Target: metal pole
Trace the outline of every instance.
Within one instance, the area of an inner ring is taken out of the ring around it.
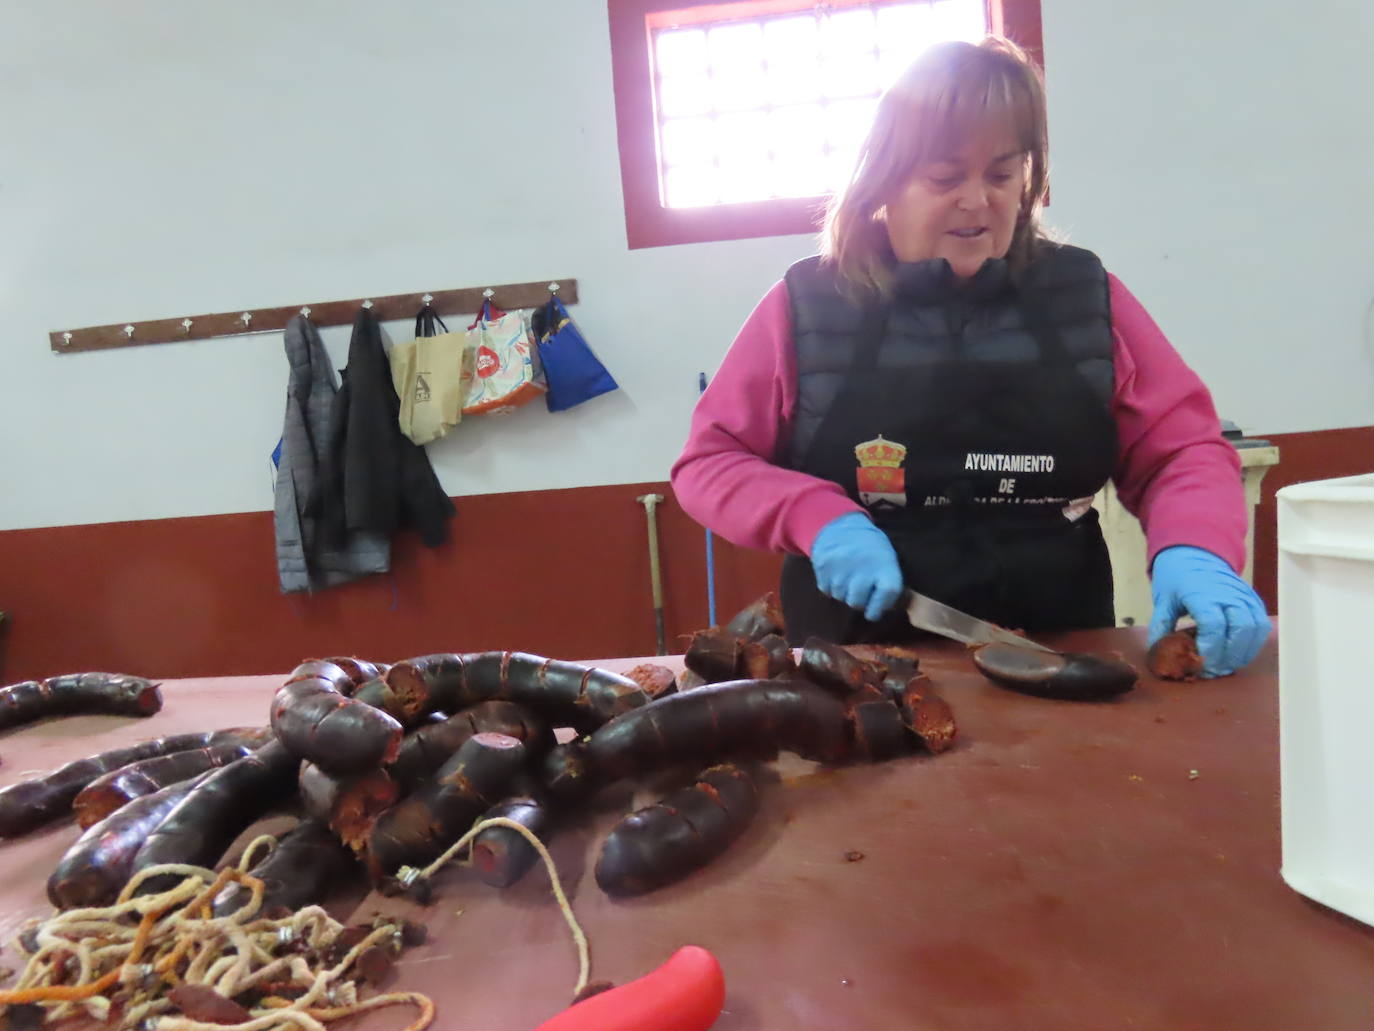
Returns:
[[[663,496],[653,493],[640,496],[636,499],[645,509],[648,537],[652,595],[655,618],[657,655],[667,655],[661,583],[660,566],[656,520],[656,506],[663,501]]]
[[[708,616],[707,626],[716,626],[716,602],[714,572],[713,539],[712,532],[708,527],[705,531],[705,546]],[[699,373],[699,395],[705,392],[707,385],[707,378],[704,371]]]

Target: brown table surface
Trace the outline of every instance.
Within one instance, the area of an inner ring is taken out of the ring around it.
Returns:
[[[1112,1029],[1336,1031],[1374,1027],[1374,930],[1305,900],[1280,880],[1276,664],[1273,643],[1249,670],[1223,681],[1171,685],[1145,678],[1134,692],[1110,704],[1043,701],[1000,690],[981,679],[957,645],[926,648],[922,663],[957,712],[961,741],[951,753],[829,771],[785,755],[764,790],[764,814],[723,858],[684,882],[637,900],[613,901],[601,894],[590,874],[601,836],[630,800],[628,790],[608,790],[582,825],[555,839],[552,850],[592,949],[592,977],[623,983],[653,968],[684,942],[711,948],[726,971],[727,1003],[717,1029]],[[422,914],[432,939],[399,962],[394,984],[430,994],[439,1006],[438,1028],[529,1031],[566,1004],[576,973],[574,949],[540,872],[499,893],[456,866],[436,878],[437,902]],[[23,728],[0,739],[0,786],[95,751],[155,735],[264,721],[277,676],[167,681],[164,711],[147,721],[85,716]],[[69,823],[1,845],[0,934],[7,942],[21,919],[47,912],[42,883],[77,831]],[[1118,652],[1141,666],[1143,629],[1064,635],[1060,646]],[[370,1029],[403,1027],[403,1014],[382,1012],[353,1025]],[[412,908],[409,903],[369,896],[358,912]],[[640,660],[601,661],[621,670]]]

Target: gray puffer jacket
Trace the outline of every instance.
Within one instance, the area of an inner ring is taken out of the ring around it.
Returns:
[[[290,367],[281,452],[276,478],[274,511],[277,561],[281,590],[286,593],[321,589],[390,569],[390,540],[385,534],[352,531],[341,549],[326,548],[318,529],[320,522],[316,487],[319,465],[328,440],[328,429],[339,382],[315,325],[303,316],[295,316],[285,329],[285,349]]]

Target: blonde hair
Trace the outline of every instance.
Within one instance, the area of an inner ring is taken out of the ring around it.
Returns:
[[[1014,276],[1025,266],[1042,235],[1038,222],[1047,184],[1047,133],[1043,84],[1038,70],[1019,46],[1001,37],[988,37],[977,45],[956,41],[936,44],[910,65],[879,101],[874,120],[862,146],[851,181],[829,202],[821,240],[821,256],[836,268],[843,291],[857,301],[889,293],[894,259],[881,215],[884,204],[906,183],[919,163],[947,155],[983,127],[1005,120],[1029,158],[1022,204],[1007,257]]]

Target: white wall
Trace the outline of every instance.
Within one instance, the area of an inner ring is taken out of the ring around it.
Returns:
[[[1214,392],[1219,412],[1255,435],[1374,424],[1374,326],[1369,317],[1374,295],[1374,138],[1368,100],[1374,96],[1374,7],[1351,0],[1217,2],[1213,0],[1152,0],[1148,3],[1043,0],[1053,168],[1053,219],[1074,241],[1095,249],[1137,295]]]
[[[280,431],[285,365],[279,334],[53,357],[45,335],[53,329],[418,290],[576,276],[583,299],[573,313],[624,390],[554,416],[538,405],[499,421],[472,420],[429,450],[447,490],[454,495],[663,479],[682,442],[700,370],[712,370],[756,299],[812,242],[805,236],[627,251],[624,234],[604,0],[403,3],[243,1],[232,5],[72,0],[59,12],[37,0],[9,0],[0,11],[0,426],[0,529],[270,509],[268,454]],[[1239,31],[1225,15],[1234,5],[1159,0],[1147,6],[1044,0],[1054,168],[1053,220],[1122,275],[1215,390],[1221,412],[1256,433],[1325,428],[1374,422],[1374,362],[1362,323],[1374,289],[1365,183],[1374,160],[1359,99],[1374,94],[1374,68],[1361,55],[1374,15],[1350,2],[1249,4]],[[347,329],[325,332],[342,366]]]

